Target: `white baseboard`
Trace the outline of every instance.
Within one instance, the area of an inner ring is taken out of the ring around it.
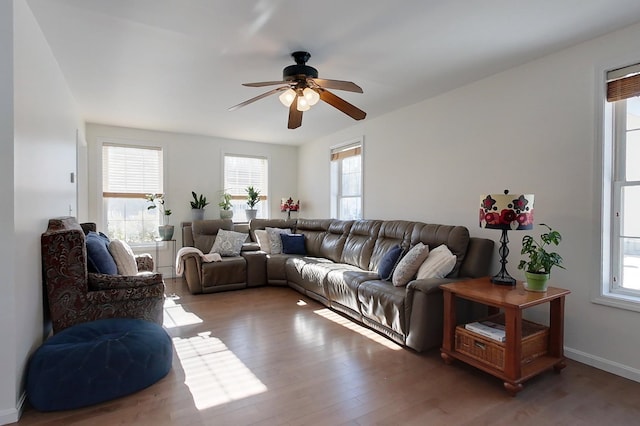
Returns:
[[[580,351],[566,347],[564,349],[565,356],[568,358],[605,371],[637,382],[640,382],[640,370],[609,360],[602,358]]]
[[[18,401],[17,407],[0,411],[0,425],[4,425],[17,422],[22,414],[24,406],[26,399],[26,394],[24,391]]]

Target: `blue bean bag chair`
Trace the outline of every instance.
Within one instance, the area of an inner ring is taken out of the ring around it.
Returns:
[[[137,319],[102,319],[73,326],[58,333],[46,340],[30,359],[27,372],[27,396],[32,406],[39,411],[52,411],[73,409],[110,400],[133,393],[147,387],[161,379],[170,371],[173,357],[173,348],[171,339],[162,327],[154,323]]]

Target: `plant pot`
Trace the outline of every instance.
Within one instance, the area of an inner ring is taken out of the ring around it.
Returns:
[[[220,210],[220,218],[223,219],[232,219],[233,217],[233,210]]]
[[[256,218],[257,213],[257,209],[246,209],[245,212],[247,221],[250,222],[251,220]]]
[[[548,282],[550,274],[525,272],[527,280],[524,284],[524,288],[529,291],[538,292],[546,292],[547,290]]]
[[[172,225],[162,225],[158,227],[158,230],[161,240],[165,241],[169,241],[172,240],[174,232],[174,226]]]
[[[204,218],[204,209],[192,209],[192,221],[201,220],[205,219]]]

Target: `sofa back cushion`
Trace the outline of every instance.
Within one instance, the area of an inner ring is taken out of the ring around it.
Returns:
[[[340,262],[347,237],[354,222],[350,221],[334,220],[330,224],[326,234],[322,241],[319,255],[316,257],[321,257],[329,259],[335,262]]]
[[[322,220],[298,219],[295,230],[300,234],[304,234],[306,252],[308,256],[321,257],[321,249],[323,241],[327,234],[332,221],[331,219]]]
[[[464,261],[470,238],[468,229],[463,226],[442,225],[434,224],[425,224],[419,222],[415,224],[411,237],[411,247],[420,242],[428,246],[432,250],[436,248],[442,244],[446,244],[450,251],[456,256],[457,260],[455,266],[448,277],[454,278],[459,276],[460,266]]]
[[[368,269],[372,271],[377,271],[382,260],[392,247],[399,246],[406,252],[409,248],[411,239],[412,232],[415,222],[396,220],[398,221],[386,221],[382,222],[378,236],[375,242]]]
[[[193,239],[193,246],[205,253],[209,253],[215,241],[216,235],[220,229],[229,230],[233,230],[233,222],[230,220],[217,219],[215,220],[208,220],[194,221],[191,226]]]
[[[341,263],[345,263],[354,266],[356,266],[364,270],[368,270],[371,257],[376,240],[382,224],[381,220],[359,220],[354,222],[348,235],[342,252]]]

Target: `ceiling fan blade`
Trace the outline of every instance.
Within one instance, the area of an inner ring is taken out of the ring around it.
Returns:
[[[250,99],[231,107],[227,110],[232,111],[233,111],[261,99],[281,91],[287,90],[290,86],[281,86],[283,87],[276,88]]]
[[[244,86],[251,87],[261,87],[273,85],[283,84],[287,84],[290,82],[284,81],[266,81],[264,82],[245,83],[241,84]]]
[[[363,89],[355,83],[349,81],[333,80],[324,79],[316,78],[308,78],[322,88],[326,88],[340,90],[349,91],[359,93],[363,93]]]
[[[348,102],[325,89],[321,89],[319,92],[322,100],[356,120],[361,120],[366,117],[366,113]]]
[[[302,118],[303,112],[297,109],[297,99],[290,104],[289,111],[288,129],[295,129],[301,126],[302,122]]]

